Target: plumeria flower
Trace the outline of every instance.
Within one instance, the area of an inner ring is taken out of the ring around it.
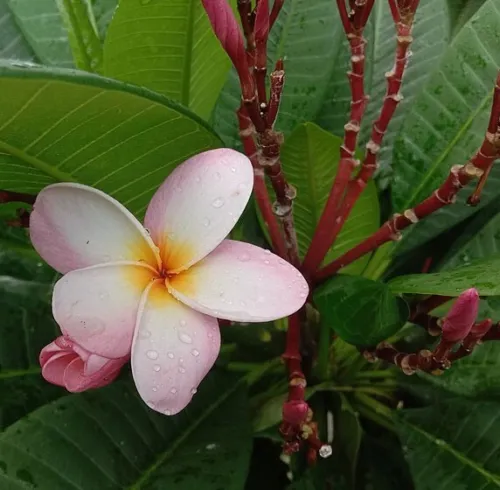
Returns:
[[[197,155],[176,168],[154,195],[147,209],[143,227],[125,207],[101,191],[79,184],[63,183],[47,186],[37,197],[30,220],[30,232],[33,245],[46,262],[64,275],[55,285],[53,296],[53,314],[66,340],[79,358],[85,363],[81,353],[99,356],[105,367],[107,360],[118,361],[130,356],[133,376],[140,395],[151,408],[168,415],[176,414],[189,403],[199,384],[214,364],[220,348],[220,334],[216,318],[245,322],[269,321],[290,315],[304,304],[309,290],[305,279],[293,266],[270,252],[250,244],[225,239],[248,203],[253,183],[253,172],[249,160],[238,152],[220,148]],[[77,357],[68,357],[59,363],[64,375]],[[47,373],[55,361],[42,361],[45,379],[58,382]]]

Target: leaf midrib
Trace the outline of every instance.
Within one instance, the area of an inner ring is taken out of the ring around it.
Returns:
[[[463,464],[468,466],[479,473],[487,479],[500,487],[500,475],[496,475],[488,471],[477,464],[472,460],[457,450],[450,444],[445,441],[443,443],[437,444],[437,438],[423,429],[405,420],[404,419],[404,424],[430,441],[438,447],[448,452]]]
[[[246,378],[242,378],[237,382],[203,412],[200,417],[195,420],[178,438],[174,440],[170,447],[158,457],[139,479],[125,490],[140,490],[154,472],[172,456],[174,452],[208,417],[225,401],[243,385],[247,382]]]
[[[184,60],[182,92],[181,97],[181,102],[186,106],[190,106],[191,84],[191,74],[193,53],[192,53],[194,42],[194,22],[195,0],[188,0],[189,3],[188,8],[187,29],[186,36],[186,47]]]

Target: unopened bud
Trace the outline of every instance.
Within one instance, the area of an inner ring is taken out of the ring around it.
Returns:
[[[492,326],[493,323],[491,319],[487,319],[485,320],[480,322],[473,325],[470,331],[471,336],[475,339],[480,339],[489,331]]]
[[[460,342],[469,334],[477,316],[479,307],[479,296],[478,292],[474,287],[465,291],[459,296],[442,322],[442,336],[444,341],[451,342]]]
[[[308,404],[304,401],[300,400],[292,400],[284,403],[283,408],[283,420],[289,424],[298,426],[302,424],[306,421],[308,416],[309,408]]]
[[[270,27],[269,8],[269,0],[260,0],[257,5],[256,12],[254,30],[255,40],[257,44],[266,42],[268,37]]]

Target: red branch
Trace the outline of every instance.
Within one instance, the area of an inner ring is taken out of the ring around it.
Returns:
[[[12,191],[2,190],[0,188],[0,204],[5,203],[15,202],[19,202],[28,204],[33,205],[35,201],[37,196],[32,194],[22,193]]]
[[[254,126],[246,114],[242,106],[237,112],[239,124],[240,136],[245,152],[252,164],[254,171],[254,190],[256,201],[269,232],[273,249],[281,257],[286,258],[287,253],[284,241],[275,216],[274,214],[265,182],[264,172],[258,161],[257,155],[257,151],[253,137],[255,132]]]
[[[319,266],[333,243],[335,237],[332,232],[331,223],[336,220],[341,202],[353,170],[359,163],[355,158],[355,152],[362,120],[369,98],[364,92],[365,52],[366,41],[363,36],[363,31],[373,6],[373,0],[365,2],[355,2],[351,17],[348,14],[344,0],[337,0],[338,7],[346,35],[349,42],[351,55],[351,69],[347,74],[350,83],[351,93],[351,109],[348,123],[344,127],[344,140],[340,150],[340,160],[332,188],[303,263],[303,268],[306,275],[312,275]]]

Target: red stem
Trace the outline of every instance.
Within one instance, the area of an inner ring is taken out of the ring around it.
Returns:
[[[32,205],[34,204],[37,196],[32,194],[22,193],[0,189],[0,204],[4,203],[15,202],[20,202]]]
[[[271,30],[276,21],[283,6],[284,2],[284,0],[275,0],[271,11],[270,18],[270,28]]]

